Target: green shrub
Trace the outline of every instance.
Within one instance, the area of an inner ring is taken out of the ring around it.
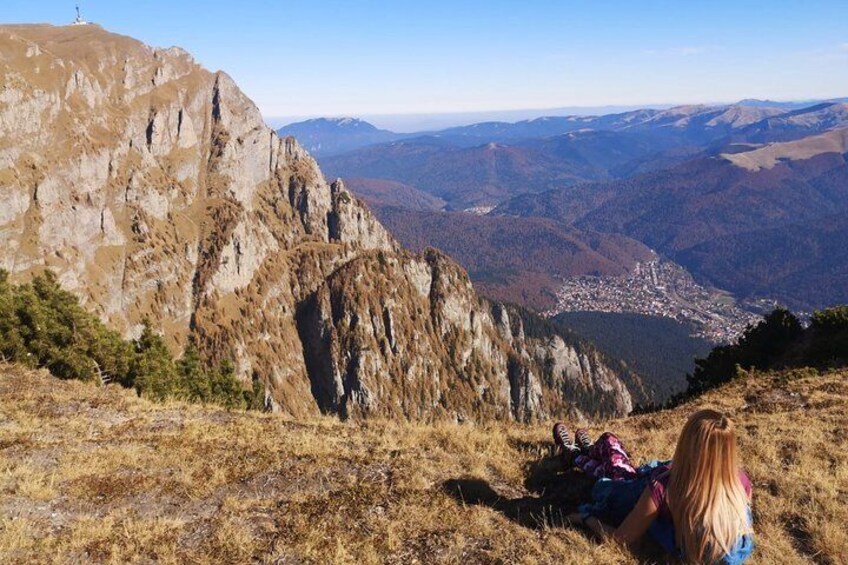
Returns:
[[[784,374],[784,379],[808,377],[817,374],[816,367],[839,367],[848,363],[848,306],[840,306],[816,312],[813,316],[810,327],[804,330],[797,318],[786,309],[776,309],[755,326],[749,327],[735,344],[715,347],[705,359],[696,359],[694,373],[687,376],[688,387],[685,392],[673,398],[669,405],[676,404],[736,378],[740,371],[779,369],[795,369]]]
[[[173,395],[186,398],[193,401],[218,404],[231,408],[246,408],[250,407],[253,391],[244,390],[241,384],[235,376],[234,368],[230,362],[226,361],[216,368],[208,369],[201,363],[197,350],[193,345],[189,345],[181,358],[177,363],[177,372],[176,389]]]
[[[171,398],[195,402],[214,403],[230,408],[262,408],[264,404],[264,389],[256,378],[251,389],[245,390],[230,363],[226,362],[219,367],[209,368],[203,364],[194,346],[190,345],[180,359],[175,360],[161,337],[146,322],[139,338],[133,341],[124,340],[119,333],[109,329],[96,317],[83,309],[75,296],[61,288],[54,274],[49,271],[35,277],[30,284],[11,285],[8,280],[8,273],[0,269],[0,355],[7,361],[34,367],[46,367],[55,377],[88,381],[109,381],[135,388],[139,395],[159,401]]]
[[[58,378],[92,381],[99,379],[101,375],[108,375],[121,382],[126,382],[132,358],[132,347],[116,332],[109,330],[95,317],[84,310],[74,295],[61,289],[54,274],[49,272],[35,277],[31,283],[14,286],[9,283],[7,273],[0,271],[0,352],[6,360],[34,367],[45,367]]]
[[[848,305],[842,305],[814,312],[811,322],[811,327],[815,329],[835,331],[838,330],[848,330]]]
[[[811,364],[839,366],[848,363],[848,305],[843,305],[815,312],[812,317],[809,342],[806,356]]]
[[[735,344],[715,347],[705,359],[696,359],[693,374],[687,377],[688,386],[686,392],[678,400],[700,394],[733,379],[738,373],[740,368],[746,371],[752,369],[764,370],[772,367],[789,350],[791,346],[799,341],[804,332],[799,320],[788,310],[778,308],[768,315],[755,326],[749,326]]]

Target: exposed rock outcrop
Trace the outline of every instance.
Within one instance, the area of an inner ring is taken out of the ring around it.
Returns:
[[[528,339],[509,319],[507,309],[478,299],[465,273],[451,260],[433,251],[417,257],[403,251],[373,216],[339,181],[328,186],[314,160],[291,138],[281,139],[265,125],[258,110],[225,73],[209,73],[179,49],[152,49],[132,39],[110,34],[95,26],[0,26],[0,74],[0,266],[21,280],[44,268],[56,271],[64,285],[107,322],[132,337],[146,318],[163,331],[177,351],[191,336],[207,360],[233,359],[241,379],[261,379],[268,392],[268,404],[297,416],[321,411],[349,416],[374,415],[429,419],[536,418],[573,410],[602,414],[622,414],[633,406],[627,389],[596,352],[584,353],[555,336]]]

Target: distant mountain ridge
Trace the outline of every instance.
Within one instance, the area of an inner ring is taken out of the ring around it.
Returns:
[[[751,115],[758,109],[774,114],[811,107],[816,105],[848,102],[848,97],[823,100],[795,101],[781,101],[745,99],[729,104],[664,106],[595,114],[551,114],[514,121],[498,121],[486,120],[467,125],[400,133],[378,128],[364,120],[352,117],[316,118],[287,124],[276,130],[283,136],[292,134],[319,157],[336,154],[373,144],[396,140],[434,136],[451,139],[457,144],[461,138],[501,141],[559,135],[582,129],[616,129],[643,122],[656,115],[668,115],[683,108],[699,108],[709,111],[736,108]]]
[[[841,103],[848,102],[848,97],[836,98],[820,100],[790,101],[782,101],[751,99],[744,99],[735,103],[741,106],[779,108],[787,110],[800,109],[823,103]]]
[[[379,129],[369,123],[359,119],[348,117],[341,118],[317,118],[287,125],[277,130],[278,135],[282,137],[293,136],[311,153],[317,157],[336,154],[356,149],[363,146],[391,141],[403,137],[401,134]]]
[[[399,182],[439,197],[452,209],[497,205],[519,194],[561,189],[578,183],[619,179],[672,166],[701,154],[711,155],[729,151],[729,145],[793,140],[848,125],[848,104],[828,102],[796,110],[735,105],[725,106],[691,105],[659,110],[651,109],[601,116],[548,117],[512,123],[488,122],[417,135],[406,135],[388,142],[369,144],[347,152],[321,157],[322,166],[330,176],[382,179]]]
[[[838,186],[845,182],[839,155],[845,154],[848,125],[848,104],[837,99],[798,107],[788,103],[776,108],[754,100],[726,106],[695,105],[632,111],[602,116],[546,117],[512,123],[484,122],[378,144],[321,159],[330,177],[356,175],[370,183],[398,183],[398,192],[370,191],[366,197],[400,238],[412,246],[435,245],[458,257],[484,292],[540,307],[564,271],[549,260],[523,266],[504,256],[534,257],[533,238],[526,235],[529,224],[499,220],[501,229],[515,237],[496,255],[481,220],[453,215],[438,217],[444,211],[488,211],[491,216],[545,217],[573,229],[568,238],[587,238],[589,233],[617,234],[643,243],[692,269],[696,278],[745,297],[778,299],[802,310],[826,305],[842,296],[833,283],[821,291],[804,291],[805,273],[817,272],[817,281],[827,280],[835,265],[830,255],[813,251],[829,246],[828,237],[842,238],[842,231],[814,229],[803,239],[797,229],[777,234],[784,227],[831,215],[842,209]],[[789,245],[803,245],[820,263],[815,265],[793,258],[782,271],[787,278],[781,282],[768,275],[759,259],[744,260],[740,250],[769,250],[796,257]],[[550,253],[570,256],[565,238],[542,246]],[[424,193],[436,197],[443,207],[421,206]],[[752,233],[756,247],[741,242]],[[761,240],[770,234],[776,239],[771,243]],[[490,251],[474,255],[474,247]],[[446,232],[458,239],[445,239]]]

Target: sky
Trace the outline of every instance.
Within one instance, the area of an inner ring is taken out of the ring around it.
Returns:
[[[209,70],[225,70],[258,105],[269,122],[320,116],[358,116],[389,124],[390,116],[407,115],[407,128],[421,115],[448,114],[480,116],[493,111],[636,106],[724,102],[748,98],[806,100],[848,96],[848,0],[713,0],[709,1],[597,0],[294,0],[221,2],[217,0],[80,0],[83,17],[115,32],[132,36],[157,47],[182,46]],[[0,0],[0,23],[43,22],[63,25],[74,18],[74,0]],[[398,130],[405,120],[394,120]]]

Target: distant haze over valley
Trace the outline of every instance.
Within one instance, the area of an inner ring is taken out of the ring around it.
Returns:
[[[620,113],[643,109],[654,109],[661,110],[683,105],[671,103],[652,103],[644,104],[592,106],[571,106],[554,108],[498,110],[466,112],[390,114],[286,116],[266,116],[265,120],[272,128],[279,129],[294,124],[318,119],[341,120],[348,118],[367,122],[379,128],[402,134],[412,134],[474,124],[484,122],[512,122],[547,117],[582,116],[596,116]],[[779,108],[789,110],[802,108],[823,102],[847,102],[848,97],[842,98],[779,101],[773,100],[745,99],[734,102],[699,102],[709,106],[719,106],[735,104],[756,107]]]
[[[614,277],[629,277],[635,267],[657,255],[704,289],[693,310],[692,296],[645,289],[645,296],[665,296],[658,303],[621,296],[622,310],[664,316],[694,324],[696,334],[728,342],[773,303],[808,311],[848,300],[848,222],[848,148],[848,97],[838,99],[789,102],[748,99],[732,104],[629,109],[614,113],[588,112],[476,123],[414,133],[397,133],[354,118],[317,119],[286,125],[278,133],[297,137],[318,157],[328,178],[342,177],[401,241],[413,250],[434,246],[458,259],[484,294],[552,313],[579,310],[609,311],[609,302],[592,303],[591,281],[609,288]],[[582,289],[578,303],[570,297],[577,280]]]

